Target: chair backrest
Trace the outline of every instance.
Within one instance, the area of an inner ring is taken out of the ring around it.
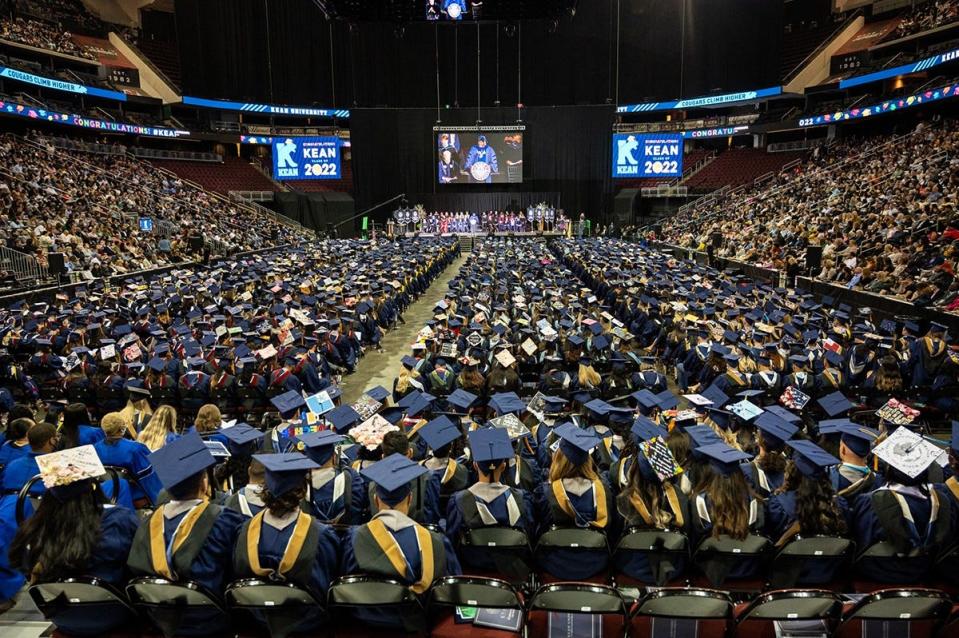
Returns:
[[[174,582],[160,578],[151,578],[147,577],[136,579],[129,584],[127,590],[131,600],[138,605],[167,605],[175,603],[180,606],[222,608],[219,602],[197,584],[190,582]]]
[[[156,504],[150,496],[148,491],[144,489],[134,473],[125,467],[117,466],[105,466],[106,472],[111,475],[115,482],[114,487],[114,493],[113,500],[115,502],[119,489],[118,481],[123,480],[128,482],[132,488],[135,488],[148,499],[151,507],[155,507]]]
[[[29,595],[40,612],[62,632],[68,634],[87,635],[91,633],[102,634],[132,621],[137,614],[121,592],[108,584],[95,578],[69,578],[53,582],[33,584],[28,590]]]
[[[284,638],[298,631],[312,629],[327,622],[325,607],[309,592],[291,583],[271,582],[254,579],[244,579],[233,583],[227,587],[225,594],[226,602],[231,611],[250,614],[253,621],[265,625],[271,638]]]
[[[589,578],[606,569],[609,563],[609,549],[605,533],[595,529],[553,527],[541,535],[536,544],[534,554],[537,565],[549,572],[550,557],[561,556],[568,567],[568,572],[555,575],[563,579],[576,580]]]
[[[802,585],[819,585],[833,580],[851,558],[855,548],[854,542],[846,538],[827,536],[812,536],[808,537],[797,537],[781,548],[776,556],[770,569],[772,585],[778,588]]]
[[[856,572],[878,581],[898,584],[903,580],[905,585],[912,581],[900,576],[904,574],[922,574],[931,568],[935,557],[930,553],[922,548],[917,548],[902,554],[891,542],[881,541],[863,549],[855,558],[854,567]]]
[[[708,537],[701,542],[694,552],[692,560],[707,577],[712,586],[720,586],[729,578],[754,578],[762,573],[766,556],[771,546],[771,542],[763,536],[751,534],[742,540],[734,539],[726,535]]]
[[[219,600],[196,583],[188,581],[173,582],[162,578],[152,577],[141,577],[133,580],[127,587],[127,594],[132,603],[168,638],[185,633],[183,629],[188,628],[190,635],[217,634],[231,625],[231,618]]]
[[[492,526],[465,530],[461,539],[460,561],[469,568],[471,556],[481,552],[484,558],[492,562],[495,566],[497,575],[501,575],[514,583],[524,582],[530,574],[532,553],[527,535],[522,529],[499,526]]]
[[[865,635],[865,626],[877,624],[886,635],[908,635],[915,638],[935,635],[951,609],[951,602],[948,595],[938,590],[915,588],[887,589],[866,595],[844,613],[840,622],[833,633],[836,637],[851,638]]]
[[[751,601],[747,607],[737,614],[736,619],[737,624],[753,620],[773,621],[812,620],[839,620],[843,607],[842,602],[835,593],[824,590],[782,590],[763,593]]]
[[[665,618],[680,618],[700,620],[728,620],[732,618],[733,603],[728,594],[715,590],[699,588],[663,588],[649,592],[637,602],[632,615]]]
[[[512,585],[499,579],[470,576],[449,576],[435,581],[429,591],[427,597],[427,607],[434,605],[497,608],[523,608],[523,603],[518,592]]]
[[[327,606],[333,619],[339,622],[349,621],[353,612],[366,622],[377,622],[370,618],[368,614],[391,615],[397,622],[401,622],[405,631],[424,631],[427,626],[425,610],[416,594],[407,586],[395,580],[365,575],[342,576],[331,584],[327,596]]]
[[[529,604],[530,611],[537,610],[573,613],[606,614],[621,615],[625,618],[627,612],[625,601],[620,593],[614,588],[601,585],[590,585],[579,583],[557,583],[543,586],[535,592]]]

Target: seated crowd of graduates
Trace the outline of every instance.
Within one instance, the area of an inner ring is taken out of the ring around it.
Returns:
[[[384,332],[402,320],[402,313],[460,251],[455,240],[438,238],[389,241],[328,240],[301,248],[125,281],[117,288],[105,288],[102,282],[58,296],[54,303],[16,303],[0,311],[0,393],[6,406],[15,401],[30,403],[40,400],[86,404],[95,417],[121,409],[142,421],[160,406],[171,406],[188,425],[201,405],[213,402],[229,419],[259,417],[269,406],[270,398],[291,390],[315,393],[334,384],[337,378],[352,372],[366,348],[378,348]]]
[[[40,499],[21,522],[16,514],[17,483],[0,500],[0,597],[12,598],[23,584],[91,574],[120,587],[139,575],[194,582],[217,596],[235,579],[257,577],[293,583],[323,600],[329,586],[341,575],[367,574],[401,581],[419,596],[443,575],[512,571],[486,547],[468,542],[472,530],[496,528],[519,530],[534,544],[556,530],[589,530],[604,535],[609,547],[637,529],[674,531],[686,536],[692,549],[721,538],[744,543],[759,538],[781,547],[797,536],[851,537],[860,549],[887,542],[898,553],[938,554],[949,547],[959,509],[959,485],[953,477],[959,430],[943,450],[919,432],[861,415],[839,389],[802,404],[779,404],[779,394],[750,391],[749,373],[729,367],[721,377],[696,379],[687,397],[676,396],[648,358],[666,348],[669,318],[687,328],[689,340],[669,346],[676,362],[715,334],[713,322],[739,334],[714,340],[730,367],[741,360],[740,352],[774,343],[778,354],[797,365],[785,377],[814,376],[811,338],[778,340],[758,322],[781,330],[802,316],[811,330],[813,314],[846,352],[855,351],[859,336],[832,328],[832,313],[787,290],[782,292],[619,242],[543,242],[501,239],[480,241],[404,360],[392,392],[377,386],[365,394],[380,406],[365,418],[351,405],[338,405],[322,415],[323,428],[306,427],[309,406],[302,392],[290,391],[271,400],[283,421],[267,432],[244,423],[175,434],[149,454],[140,447],[124,481],[99,481],[137,442],[120,414],[106,414],[97,429],[82,417],[82,406],[68,406],[59,426],[31,420],[29,409],[18,406],[4,447],[29,445],[30,471],[44,478],[32,485]],[[582,580],[604,576],[610,560],[585,560],[580,547],[555,545],[535,555],[535,571],[544,579]],[[691,553],[665,564],[638,552],[615,564],[615,571],[642,584],[655,585],[693,572]],[[932,370],[926,356],[949,348],[942,330],[934,327],[903,362],[908,372],[931,380],[951,359]],[[881,582],[918,583],[926,576],[913,563],[860,565],[868,578]],[[714,584],[763,574],[759,560],[746,560],[703,570]],[[354,611],[361,622],[403,628],[403,621],[387,608]],[[842,576],[810,564],[811,578],[825,583]],[[199,617],[189,626],[198,636],[210,630]],[[806,354],[803,367],[788,354],[794,348]],[[90,634],[108,619],[91,618]],[[952,417],[948,401],[938,414]],[[311,616],[302,627],[325,621]]]

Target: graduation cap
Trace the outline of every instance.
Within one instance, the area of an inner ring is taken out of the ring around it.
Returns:
[[[699,394],[712,402],[712,407],[716,408],[720,408],[731,399],[730,397],[723,392],[717,385],[711,385]]]
[[[492,470],[501,463],[513,457],[514,451],[507,431],[503,428],[480,428],[469,433],[468,437],[470,446],[471,457],[477,465]]]
[[[190,432],[163,446],[149,455],[148,459],[164,488],[168,490],[172,489],[214,465],[217,462],[204,443],[203,439],[195,432]]]
[[[274,496],[279,496],[303,485],[308,471],[318,469],[319,465],[302,453],[295,452],[291,453],[269,454],[257,454],[252,457],[265,467],[265,481],[267,490]]]
[[[418,431],[420,435],[432,451],[438,450],[454,441],[462,435],[462,433],[458,425],[444,415],[442,415],[429,422]]]
[[[375,491],[380,500],[389,506],[394,506],[401,502],[410,492],[410,483],[430,470],[397,453],[396,453],[361,470],[361,474],[375,485]]]
[[[504,393],[498,393],[491,396],[489,400],[489,406],[493,409],[496,414],[501,415],[509,413],[520,412],[525,410],[527,406],[518,396],[515,392],[508,392]]]
[[[836,391],[832,393],[817,399],[817,403],[821,406],[828,416],[833,417],[839,416],[851,409],[853,405],[844,395],[841,391]]]
[[[95,449],[91,444],[77,447],[38,456],[37,463],[43,484],[57,500],[63,501],[90,491],[90,481],[94,480],[106,473]]]
[[[593,431],[580,428],[571,423],[566,423],[554,429],[553,433],[560,437],[559,448],[571,463],[578,466],[584,464],[589,458],[589,452],[603,441]]]
[[[255,447],[265,437],[264,433],[249,425],[244,423],[239,423],[231,427],[219,430],[220,432],[227,440],[227,446],[231,454],[238,455],[249,452],[251,447]]]
[[[867,457],[871,450],[871,447],[879,437],[879,432],[866,426],[850,422],[847,424],[841,424],[836,428],[841,435],[841,441],[854,453],[860,457]]]
[[[798,431],[798,427],[792,424],[773,413],[765,411],[756,419],[755,424],[758,429],[762,432],[764,441],[770,450],[778,450],[782,448],[784,443],[790,439]]]
[[[305,401],[299,391],[291,390],[282,394],[276,396],[271,399],[271,403],[275,406],[280,413],[282,417],[286,419],[291,418],[296,414],[297,410],[305,405]]]
[[[302,435],[298,437],[301,444],[297,446],[305,455],[320,466],[322,466],[327,463],[334,453],[336,445],[345,440],[345,437],[333,431],[325,430],[326,431],[313,432]]]
[[[801,422],[802,418],[781,406],[773,404],[765,407],[764,409],[767,413],[771,413],[783,420],[789,423],[793,424]]]
[[[631,394],[630,397],[637,401],[638,405],[647,412],[655,407],[659,407],[659,400],[656,394],[647,389],[643,389]]]
[[[884,461],[897,471],[913,479],[923,474],[942,454],[942,450],[918,434],[905,427],[900,426],[872,451],[877,457]]]
[[[637,442],[645,441],[659,437],[665,438],[669,433],[663,428],[649,419],[641,416],[635,420],[631,429],[631,433]]]
[[[749,460],[751,456],[722,442],[702,446],[697,448],[697,451],[706,458],[715,471],[724,476],[728,476],[740,471],[739,467],[743,461]]]
[[[402,401],[397,405],[404,408],[408,416],[414,417],[430,407],[435,399],[434,396],[424,392],[414,391],[404,397],[405,405],[402,405]]]
[[[362,416],[350,405],[344,405],[336,407],[325,415],[325,419],[332,424],[337,432],[343,432],[350,429],[354,425],[358,423],[362,420]]]
[[[679,404],[679,399],[669,390],[664,390],[656,395],[657,403],[662,410],[670,410],[676,408]]]
[[[792,459],[797,469],[804,475],[811,478],[819,478],[824,476],[828,468],[838,465],[842,462],[811,441],[807,440],[792,440],[785,443],[793,450]]]
[[[447,398],[447,402],[451,405],[461,410],[465,411],[470,409],[478,399],[477,395],[474,394],[462,389],[455,389]]]
[[[587,410],[598,418],[605,417],[613,408],[611,405],[601,399],[593,399],[584,405]]]
[[[391,393],[382,386],[376,386],[372,388],[365,391],[365,394],[369,396],[378,402],[383,403]]]

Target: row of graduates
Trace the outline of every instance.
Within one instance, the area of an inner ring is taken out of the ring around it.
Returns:
[[[622,240],[599,240],[590,242],[558,242],[564,262],[626,326],[642,350],[675,368],[680,390],[698,392],[715,383],[728,394],[747,389],[760,390],[773,399],[790,386],[816,398],[839,391],[862,396],[863,402],[878,407],[888,398],[908,394],[952,415],[959,413],[959,350],[947,337],[947,327],[933,320],[924,331],[916,318],[877,320],[869,308],[853,309],[826,296],[819,304],[813,294],[751,282],[747,277],[675,259],[672,255]]]
[[[796,535],[853,536],[861,548],[886,540],[904,553],[916,549],[932,551],[946,546],[955,524],[959,486],[951,476],[943,483],[930,483],[928,465],[914,475],[893,455],[881,476],[869,470],[871,447],[880,434],[849,422],[819,427],[822,444],[838,448],[843,462],[796,430],[771,420],[756,425],[757,458],[726,442],[729,433],[694,419],[665,428],[642,416],[632,425],[627,453],[602,472],[603,429],[577,417],[551,428],[545,442],[552,449],[547,480],[538,485],[534,506],[529,492],[504,484],[509,462],[530,445],[520,437],[512,441],[504,428],[477,425],[468,434],[468,454],[476,480],[451,493],[443,526],[428,528],[421,521],[424,486],[449,473],[395,452],[361,469],[373,517],[335,528],[316,513],[310,494],[317,482],[349,473],[338,454],[345,437],[328,431],[305,435],[295,444],[303,452],[257,453],[264,434],[245,425],[227,429],[227,438],[253,481],[230,495],[213,489],[209,471],[217,462],[196,433],[179,438],[149,456],[165,492],[162,504],[142,522],[131,508],[108,503],[97,481],[105,473],[92,445],[51,452],[40,467],[45,493],[36,511],[17,530],[13,494],[0,500],[7,560],[0,573],[18,570],[33,583],[72,576],[93,576],[119,586],[137,574],[192,581],[217,594],[232,578],[265,577],[291,582],[321,597],[337,574],[365,573],[400,579],[421,595],[439,576],[498,568],[496,561],[480,548],[459,545],[464,530],[493,526],[519,528],[532,535],[553,525],[603,530],[612,540],[623,530],[640,528],[682,531],[694,542],[723,535],[736,539],[760,533],[782,544]],[[589,578],[592,567],[561,549],[546,555],[539,567],[556,578]],[[464,436],[459,426],[442,416],[418,432],[441,455]],[[635,556],[619,569],[643,582],[656,583],[662,576],[646,558]],[[383,611],[366,611],[360,621],[401,627],[403,620]],[[923,574],[891,573],[886,568],[870,576],[882,582],[918,582]],[[747,576],[757,567],[745,561],[723,577]],[[197,636],[206,630],[202,616],[192,624]],[[755,465],[765,468],[765,479],[754,483]],[[853,483],[844,478],[844,468],[860,473]],[[15,576],[4,579],[7,589],[20,583]],[[91,632],[103,620],[91,616]]]
[[[186,271],[127,281],[121,289],[90,288],[57,305],[16,303],[1,312],[0,383],[15,400],[58,399],[84,403],[99,414],[122,409],[128,385],[147,389],[153,406],[168,404],[192,412],[205,403],[214,402],[227,414],[264,408],[271,396],[299,387],[318,392],[339,375],[351,372],[366,347],[378,347],[384,331],[401,319],[402,312],[457,255],[460,247],[449,239],[413,239],[365,245],[368,262],[355,265],[364,244],[346,241],[312,248],[266,254],[248,262],[214,264],[201,273]],[[391,277],[367,271],[375,264],[388,264]]]

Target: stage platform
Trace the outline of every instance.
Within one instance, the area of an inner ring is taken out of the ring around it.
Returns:
[[[491,236],[500,237],[512,236],[523,237],[534,237],[538,236],[547,237],[561,237],[565,236],[565,232],[557,231],[506,231],[500,232],[498,231],[493,233],[485,232],[479,232],[473,233],[469,232],[451,233],[443,233],[407,232],[402,235],[406,237],[450,237],[459,236],[479,238]]]

